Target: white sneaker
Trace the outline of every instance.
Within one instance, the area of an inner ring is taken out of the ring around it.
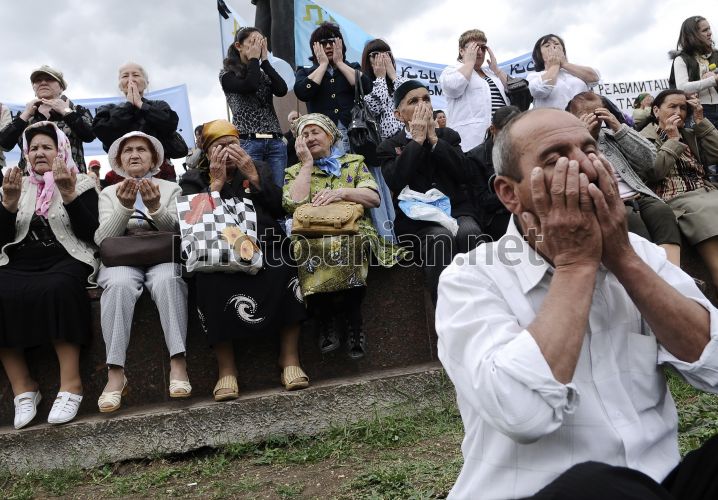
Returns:
[[[22,393],[14,398],[15,413],[14,420],[14,425],[15,429],[21,429],[31,422],[35,417],[37,413],[37,405],[41,402],[42,397],[39,391]]]
[[[74,394],[69,392],[59,392],[54,402],[48,417],[48,423],[53,424],[61,424],[69,422],[75,418],[79,409],[83,396]]]

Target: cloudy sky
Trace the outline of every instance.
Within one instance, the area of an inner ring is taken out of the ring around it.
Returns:
[[[50,64],[62,70],[69,84],[66,94],[71,98],[101,97],[119,95],[116,84],[117,67],[126,61],[135,59],[149,70],[151,88],[158,89],[184,83],[188,84],[192,118],[196,124],[226,115],[224,99],[217,77],[221,62],[218,15],[214,0],[42,0],[22,1],[0,0],[0,17],[3,21],[0,31],[0,102],[25,103],[33,96],[28,77],[32,69],[42,64]],[[458,35],[468,28],[484,29],[500,62],[530,51],[538,36],[551,32],[562,35],[566,41],[568,58],[573,62],[598,68],[606,82],[667,78],[670,68],[666,53],[675,46],[681,21],[691,15],[704,15],[718,31],[718,0],[606,0],[537,2],[533,0],[507,0],[496,2],[461,0],[416,0],[412,2],[383,0],[317,0],[320,4],[353,20],[370,33],[387,40],[400,57],[450,64],[455,58]],[[252,23],[255,9],[248,0],[226,0],[229,5]]]

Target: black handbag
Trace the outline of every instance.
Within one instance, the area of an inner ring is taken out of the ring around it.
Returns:
[[[347,130],[351,152],[357,154],[364,156],[365,163],[369,165],[377,165],[377,159],[376,150],[381,141],[375,116],[369,109],[364,100],[364,91],[359,70],[355,70],[355,94],[354,105],[352,109],[352,120]]]
[[[533,101],[533,97],[530,92],[528,82],[526,79],[507,76],[506,94],[511,104],[517,107],[522,111],[527,111]]]
[[[158,264],[173,262],[178,263],[180,259],[180,235],[174,232],[160,231],[154,221],[137,209],[136,214],[130,218],[143,220],[149,224],[151,229],[142,228],[131,230],[122,236],[105,238],[100,245],[100,257],[103,264],[107,267],[123,266],[138,267],[150,267]]]

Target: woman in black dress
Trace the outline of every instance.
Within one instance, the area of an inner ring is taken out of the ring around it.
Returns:
[[[0,214],[0,358],[13,389],[15,409],[14,428],[22,428],[35,417],[41,397],[39,390],[29,371],[24,355],[25,349],[47,343],[54,344],[60,366],[60,389],[47,421],[54,424],[70,422],[76,415],[82,400],[82,383],[79,371],[80,348],[90,339],[90,306],[86,286],[93,283],[98,267],[93,239],[98,223],[98,198],[94,180],[80,173],[71,155],[70,142],[54,123],[45,121],[29,126],[24,133],[23,152],[31,170],[25,178],[17,167],[9,170],[3,181]]]
[[[300,322],[305,319],[306,314],[295,267],[291,265],[288,242],[277,221],[285,215],[282,206],[282,191],[273,181],[269,167],[262,162],[253,160],[240,146],[238,130],[226,120],[217,120],[203,125],[202,148],[206,155],[197,168],[185,174],[180,182],[184,195],[212,191],[219,192],[223,199],[244,198],[251,200],[256,210],[259,242],[264,258],[264,267],[255,275],[240,273],[196,273],[195,278],[196,301],[201,323],[218,360],[219,378],[214,390],[214,398],[218,401],[238,398],[237,371],[232,340],[242,337],[280,334],[280,353],[278,363],[282,370],[280,380],[287,390],[301,389],[309,385],[308,378],[299,365],[299,350]]]

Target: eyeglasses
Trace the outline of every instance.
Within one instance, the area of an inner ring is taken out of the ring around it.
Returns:
[[[324,39],[320,39],[318,42],[319,44],[323,46],[328,45],[333,45],[335,42],[336,38],[326,38]]]
[[[375,58],[376,57],[380,54],[386,53],[387,54],[391,54],[391,51],[374,51],[369,53],[369,57],[371,58]]]

